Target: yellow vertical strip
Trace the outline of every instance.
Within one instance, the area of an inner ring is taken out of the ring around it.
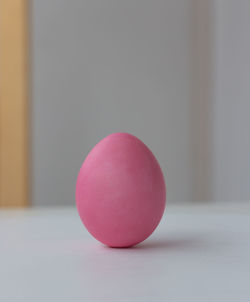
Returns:
[[[28,46],[28,0],[0,0],[0,206],[18,206],[20,207],[28,205],[28,108],[28,70],[27,66]]]

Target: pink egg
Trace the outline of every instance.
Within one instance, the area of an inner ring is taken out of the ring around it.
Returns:
[[[145,144],[133,135],[125,133],[115,133],[106,137],[95,146],[88,155],[81,168],[78,177],[76,187],[76,201],[78,212],[83,223],[91,234],[98,240],[106,245],[113,247],[129,247],[139,243],[151,235],[161,220],[165,208],[166,198],[166,191],[163,173],[156,159],[153,154]]]

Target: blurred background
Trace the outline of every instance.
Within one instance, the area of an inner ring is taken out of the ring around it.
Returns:
[[[132,0],[72,0],[1,0],[0,57],[1,65],[0,118],[0,202],[1,206],[16,205],[34,205],[38,206],[73,205],[76,178],[83,160],[94,145],[105,136],[114,132],[129,132],[143,140],[155,154],[165,174],[168,202],[203,201],[250,201],[250,2],[245,0],[177,0]]]

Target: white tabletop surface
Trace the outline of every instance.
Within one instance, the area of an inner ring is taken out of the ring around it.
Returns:
[[[226,204],[196,205],[192,204],[169,206],[161,223],[153,235],[143,243],[134,248],[126,249],[116,249],[103,246],[90,236],[82,225],[74,208],[14,210],[0,210],[0,301],[16,302],[65,301],[82,302],[143,301],[170,302],[181,301],[204,302],[208,301],[245,302],[250,302],[250,204],[235,204]]]

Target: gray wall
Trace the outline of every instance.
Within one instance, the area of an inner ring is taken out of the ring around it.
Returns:
[[[156,155],[165,173],[168,192],[168,201],[192,200],[192,171],[190,167],[189,123],[190,51],[190,1],[172,1],[118,0],[114,1],[104,0],[32,0],[32,40],[33,66],[32,147],[33,203],[39,205],[72,204],[74,200],[75,181],[80,165],[91,148],[102,138],[110,133],[123,131],[132,133],[142,139]]]
[[[215,12],[214,49],[214,88],[213,111],[214,116],[213,133],[213,196],[214,200],[250,200],[250,2],[245,0],[233,1],[235,0],[221,0],[215,2],[214,8]]]
[[[219,0],[155,1],[63,0],[32,0],[32,69],[33,73],[32,144],[33,203],[38,205],[73,204],[76,177],[81,164],[89,151],[100,139],[112,132],[124,131],[133,133],[144,141],[157,156],[166,177],[168,201],[209,200],[250,200],[250,35],[250,1]]]

